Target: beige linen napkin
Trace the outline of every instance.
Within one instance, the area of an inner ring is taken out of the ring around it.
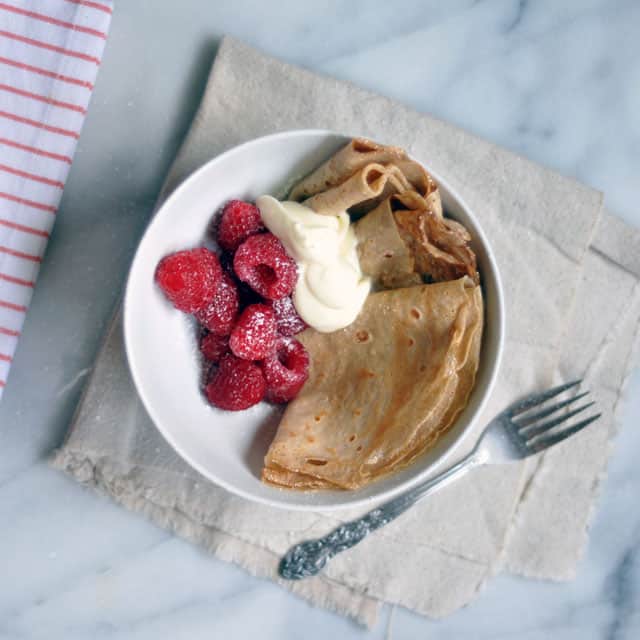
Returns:
[[[368,625],[374,622],[379,601],[391,601],[433,617],[445,616],[470,601],[488,577],[502,568],[524,575],[562,579],[571,577],[585,544],[585,534],[613,432],[613,414],[631,364],[631,351],[637,342],[640,311],[640,233],[601,211],[601,194],[440,121],[343,82],[322,77],[265,56],[227,37],[219,49],[199,112],[169,176],[164,195],[199,165],[232,146],[260,135],[293,128],[326,128],[402,146],[448,179],[476,213],[494,248],[504,281],[508,324],[503,366],[485,419],[519,395],[567,378],[584,375],[604,410],[604,419],[568,443],[528,464],[480,469],[438,493],[350,551],[335,558],[322,576],[295,583],[280,581],[276,572],[278,558],[292,543],[322,534],[357,513],[289,513],[247,502],[216,487],[186,465],[161,438],[139,402],[129,376],[123,346],[119,313],[111,326],[64,446],[54,456],[54,464],[85,484],[99,488],[121,503],[257,575],[269,577],[314,603],[351,616]]]

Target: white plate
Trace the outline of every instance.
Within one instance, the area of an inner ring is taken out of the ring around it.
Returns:
[[[439,176],[433,174],[440,186],[445,212],[468,227],[474,239],[486,302],[486,323],[478,378],[467,407],[450,430],[434,447],[408,468],[358,491],[295,492],[266,486],[259,481],[263,458],[277,426],[280,411],[264,403],[243,412],[223,412],[209,406],[200,391],[195,327],[189,318],[172,307],[154,283],[154,271],[160,259],[171,252],[201,245],[213,214],[230,198],[253,200],[263,193],[281,197],[290,184],[315,168],[349,139],[327,131],[301,130],[271,135],[245,143],[210,161],[181,184],[158,211],[142,238],[130,271],[124,304],[124,332],[129,364],[139,394],[150,416],[164,437],[185,460],[203,475],[224,488],[248,499],[283,508],[312,510],[351,507],[390,497],[416,484],[449,457],[453,449],[468,432],[492,388],[500,359],[504,329],[502,293],[498,271],[489,245],[477,221],[467,207]]]

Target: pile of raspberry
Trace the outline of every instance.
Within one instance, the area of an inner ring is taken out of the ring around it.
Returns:
[[[277,237],[265,230],[258,208],[254,204],[233,199],[224,206],[214,233],[221,251],[220,256],[204,247],[182,251],[164,257],[157,266],[155,277],[157,283],[174,307],[195,317],[200,327],[200,348],[205,364],[205,395],[210,403],[219,408],[233,411],[246,409],[264,399],[274,403],[285,403],[294,399],[308,378],[309,356],[303,345],[293,337],[307,326],[297,314],[291,298],[298,276],[296,263],[287,253]]]

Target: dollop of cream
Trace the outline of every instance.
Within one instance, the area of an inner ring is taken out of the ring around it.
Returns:
[[[298,313],[308,325],[321,332],[330,332],[346,327],[354,321],[363,306],[370,289],[370,280],[362,275],[356,250],[357,241],[346,212],[335,216],[321,215],[299,203],[290,201],[281,202],[270,196],[260,196],[256,201],[264,223],[271,233],[278,237],[291,257],[296,261],[299,270],[298,279],[293,295],[293,301]]]

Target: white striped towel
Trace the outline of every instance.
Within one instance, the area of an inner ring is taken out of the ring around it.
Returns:
[[[108,0],[0,0],[0,398],[4,389],[42,258],[53,224],[84,119],[103,52],[112,13],[112,2]]]

